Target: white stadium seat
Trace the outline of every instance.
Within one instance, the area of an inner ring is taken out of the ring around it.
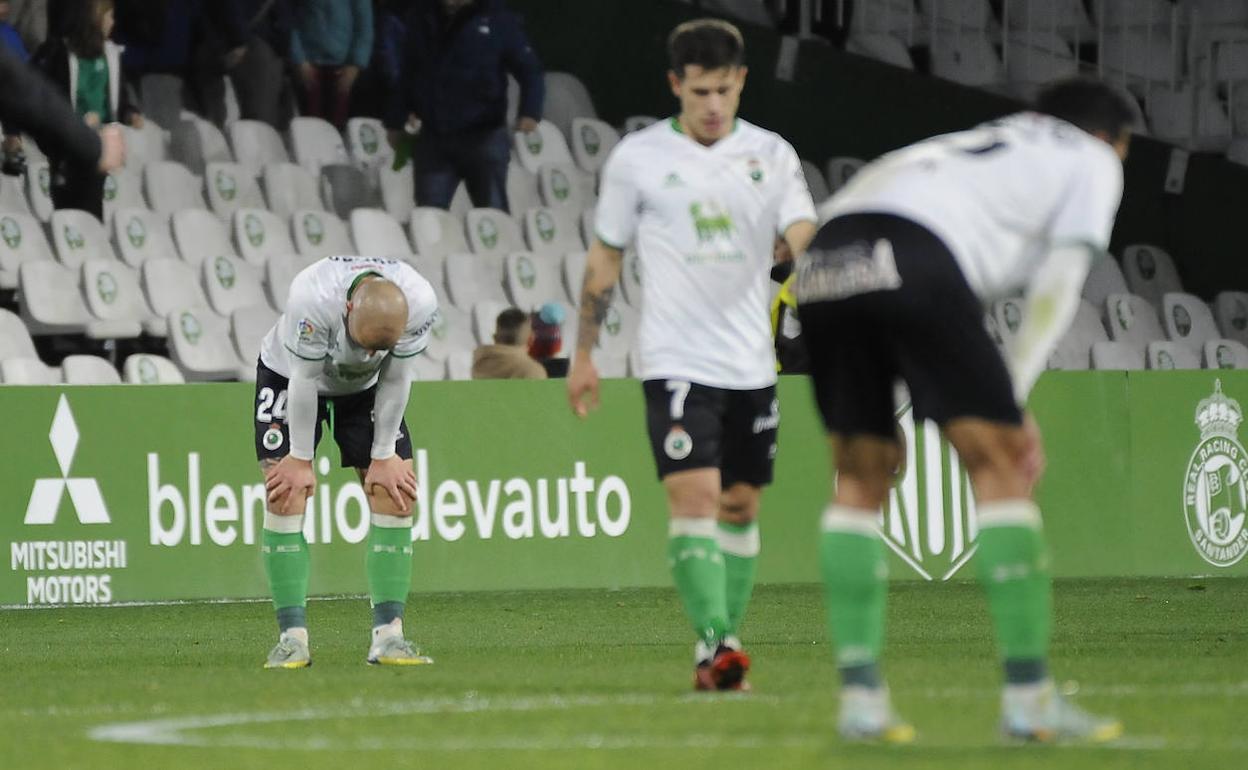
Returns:
[[[434,289],[438,299],[439,305],[444,305],[446,300],[445,279],[445,268],[446,256],[436,254],[432,255],[416,254],[410,256],[406,261],[423,277],[427,279]]]
[[[445,359],[435,359],[426,354],[417,357],[413,364],[416,381],[442,381],[447,379],[447,363]]]
[[[18,286],[18,272],[21,265],[28,262],[52,262],[53,254],[41,226],[31,215],[14,212],[0,213],[0,289],[12,289]]]
[[[76,268],[88,259],[99,259],[116,260],[116,256],[103,225],[91,213],[72,209],[62,209],[54,212],[50,224],[54,246],[58,260],[67,267]]]
[[[174,363],[165,357],[147,354],[133,354],[127,357],[123,365],[123,381],[128,384],[181,384],[186,381],[180,371]]]
[[[201,272],[203,284],[209,305],[216,313],[226,316],[241,308],[263,305],[267,306],[260,270],[235,257],[223,255],[218,255],[204,260],[201,264]]]
[[[235,250],[230,238],[227,226],[211,213],[203,209],[187,209],[176,212],[171,218],[171,229],[178,252],[182,259],[189,264],[197,266],[207,258],[222,255],[235,256]]]
[[[545,77],[545,101],[542,108],[543,117],[551,123],[565,136],[572,136],[575,118],[596,118],[597,114],[591,95],[583,82],[573,74],[562,72],[546,72]]]
[[[55,370],[45,364],[37,358],[30,358],[17,358],[0,360],[0,382],[6,385],[52,385],[60,382]]]
[[[1059,341],[1049,360],[1049,368],[1067,370],[1085,370],[1091,367],[1091,348],[1095,343],[1109,341],[1098,310],[1085,300],[1081,300],[1072,324]]]
[[[321,168],[326,165],[351,163],[351,159],[341,136],[333,126],[322,118],[305,116],[292,119],[289,130],[291,148],[295,161],[315,176],[319,175]]]
[[[830,197],[831,193],[823,174],[813,162],[804,159],[800,161],[807,187],[813,200],[817,205]]]
[[[476,303],[471,310],[473,332],[478,345],[487,345],[493,343],[493,336],[498,315],[509,306],[506,302],[491,301],[487,300]],[[452,354],[449,358],[453,360],[457,354]]]
[[[1152,342],[1146,348],[1146,361],[1148,369],[1159,370],[1189,370],[1201,368],[1199,350],[1177,342]]]
[[[629,377],[629,362],[628,353],[608,352],[595,348],[591,353],[591,359],[594,363],[600,377],[606,379],[622,379]]]
[[[290,158],[280,136],[272,126],[258,120],[238,120],[229,127],[229,135],[234,157],[239,164],[251,170],[253,174],[259,174],[260,170],[269,164],[290,162]]]
[[[1014,35],[1010,37],[1006,70],[1009,81],[1019,87],[1034,87],[1060,79],[1077,75],[1079,67],[1078,61],[1068,42],[1057,34],[1050,32],[1042,34],[1034,31],[1030,36]]]
[[[519,224],[506,212],[497,209],[477,208],[467,212],[466,225],[469,245],[473,253],[481,257],[492,257],[500,262],[506,254],[525,249],[524,241]]]
[[[256,176],[237,163],[213,162],[207,165],[204,178],[206,197],[211,210],[224,221],[229,221],[236,210],[247,208],[265,208],[265,202]]]
[[[0,174],[0,212],[19,213],[25,215],[33,215],[27,199],[21,179],[17,177]]]
[[[362,168],[378,168],[391,166],[395,154],[389,143],[386,128],[380,120],[374,118],[356,117],[348,120],[346,131],[346,140],[349,152],[353,161]]]
[[[1206,342],[1202,351],[1202,358],[1205,369],[1248,369],[1248,347],[1234,340],[1226,339],[1216,339]]]
[[[455,381],[466,381],[472,379],[471,374],[473,358],[473,353],[470,351],[457,351],[449,356],[446,363],[447,369],[447,379]]]
[[[442,305],[439,309],[439,318],[432,329],[428,347],[424,357],[443,362],[452,354],[458,352],[472,352],[476,346],[476,341],[472,331],[472,321],[470,313],[450,305]]]
[[[556,125],[544,119],[533,132],[514,132],[514,152],[520,163],[532,173],[537,173],[543,165],[560,164],[571,165],[573,159],[564,136]]]
[[[28,164],[25,179],[24,188],[32,215],[41,222],[47,222],[50,218],[54,207],[50,193],[51,174],[48,160],[28,160]]]
[[[572,154],[576,165],[583,171],[595,174],[600,172],[611,152],[621,139],[620,134],[608,123],[593,118],[579,117],[572,121],[570,137]]]
[[[81,286],[87,308],[92,318],[87,325],[87,336],[93,338],[109,338],[111,326],[118,323],[138,324],[148,334],[162,337],[167,334],[164,319],[155,316],[148,307],[141,288],[137,271],[113,260],[88,260],[80,267]]]
[[[349,216],[354,209],[379,206],[381,202],[379,193],[364,172],[352,165],[335,164],[322,166],[319,178],[321,196],[328,210],[332,211],[345,218]]]
[[[580,234],[577,218],[567,209],[538,207],[530,209],[523,215],[525,239],[529,250],[540,254],[560,256],[569,252],[582,251],[586,248]]]
[[[587,257],[586,252],[567,253],[563,259],[561,269],[562,281],[569,307],[579,307],[584,279]]]
[[[1133,245],[1125,248],[1123,254],[1123,273],[1130,292],[1145,299],[1155,307],[1160,307],[1165,293],[1182,292],[1183,288],[1173,261],[1165,251],[1157,247],[1148,245]]]
[[[1100,49],[1099,62],[1106,79],[1121,81],[1124,77],[1129,79],[1129,85],[1139,82],[1170,83],[1180,63],[1174,60],[1174,50],[1168,31],[1154,31],[1151,35],[1139,30],[1113,30],[1104,34]]]
[[[52,261],[39,260],[22,263],[19,269],[18,289],[20,293],[20,307],[22,318],[32,335],[81,334],[85,332],[89,317],[75,272]],[[132,335],[121,336],[139,336],[137,331]]]
[[[955,35],[944,33],[938,34],[931,50],[931,71],[933,75],[965,85],[979,87],[995,85],[1004,81],[1004,70],[995,49],[986,38],[974,33]]]
[[[1082,289],[1082,298],[1095,307],[1103,308],[1109,296],[1113,294],[1125,294],[1130,293],[1126,280],[1118,263],[1111,255],[1106,256],[1094,262]]]
[[[225,137],[213,123],[195,116],[181,119],[171,132],[169,151],[171,159],[183,164],[195,175],[203,175],[209,163],[229,163],[234,160]]]
[[[1128,343],[1108,341],[1094,343],[1091,349],[1091,353],[1093,368],[1097,370],[1141,370],[1145,368],[1144,349]]]
[[[120,210],[148,207],[143,196],[141,171],[136,167],[127,167],[110,171],[104,181],[104,199],[103,203],[104,221],[111,224],[116,212]]]
[[[244,364],[257,362],[263,338],[278,320],[279,314],[266,305],[255,305],[237,309],[230,314],[230,336],[238,357]]]
[[[642,282],[643,278],[641,257],[634,249],[624,251],[621,267],[621,274],[619,283],[624,301],[634,308],[641,308],[643,297]]]
[[[185,307],[176,309],[168,314],[169,334],[169,347],[172,359],[179,367],[188,381],[225,380],[238,377],[244,366],[238,357],[230,340],[228,320],[204,308],[196,307]]]
[[[28,329],[19,316],[5,309],[0,309],[0,360],[15,358],[39,358]]]
[[[847,52],[867,57],[892,66],[908,70],[915,70],[914,61],[906,44],[893,33],[877,32],[855,32],[847,39],[846,46]]]
[[[609,306],[599,333],[598,348],[604,353],[611,355],[626,356],[635,343],[640,320],[639,312],[627,304],[616,302]]]
[[[560,263],[557,256],[523,252],[506,255],[504,266],[504,283],[508,298],[513,306],[529,312],[539,309],[546,302],[563,302],[563,293],[560,280]]]
[[[1138,295],[1124,294],[1114,294],[1109,296],[1106,302],[1106,323],[1110,340],[1131,345],[1142,354],[1147,343],[1165,340],[1165,335],[1159,321],[1158,313],[1152,305]]]
[[[1010,29],[1017,32],[1042,31],[1046,34],[1057,34],[1067,43],[1079,42],[1084,43],[1094,40],[1095,30],[1081,0],[1005,0],[1009,7],[1008,21]]]
[[[150,163],[162,162],[168,158],[168,152],[165,131],[151,116],[144,118],[143,126],[137,129],[127,125],[121,126],[125,148],[125,166],[138,170]]]
[[[529,171],[516,161],[512,159],[508,165],[506,185],[506,192],[509,211],[515,215],[520,216],[531,207],[541,205],[541,200],[537,175]]]
[[[445,210],[429,207],[422,207],[414,210],[409,225],[409,235],[416,252],[423,256],[445,256],[454,253],[461,253],[469,251],[469,246],[465,236],[464,222]]]
[[[140,270],[140,282],[148,305],[155,314],[164,318],[179,308],[188,307],[208,308],[207,301],[195,269],[181,260],[157,259],[144,262]]]
[[[143,170],[144,190],[152,209],[160,213],[171,214],[184,209],[202,208],[206,206],[201,190],[201,180],[180,164],[172,161],[147,164]]]
[[[865,164],[863,160],[851,157],[833,157],[827,162],[825,176],[830,192],[835,193],[847,184]]]
[[[118,210],[112,221],[112,241],[123,262],[136,269],[149,259],[172,259],[178,256],[170,233],[168,217],[143,208]]]
[[[1234,340],[1244,344],[1248,344],[1248,292],[1226,291],[1218,294],[1215,298],[1213,307],[1216,320],[1222,337]]]
[[[288,162],[281,162],[265,165],[261,174],[262,183],[269,209],[280,216],[288,216],[298,210],[326,210],[321,197],[318,179],[299,166]]]
[[[294,212],[291,216],[291,230],[298,253],[305,256],[319,258],[327,256],[352,254],[354,250],[346,224],[334,214],[315,209],[305,209]]]
[[[1168,0],[1098,0],[1091,4],[1092,11],[1105,28],[1113,30],[1128,28],[1142,29],[1148,27],[1161,27],[1170,25],[1173,6]]]
[[[108,360],[97,356],[89,355],[69,355],[61,363],[64,383],[68,385],[120,385],[122,381],[119,373]]]
[[[469,312],[477,302],[488,301],[500,304],[507,302],[503,287],[503,257],[495,260],[472,254],[453,254],[447,256],[445,262],[446,285],[448,298],[454,306]]]
[[[576,213],[596,204],[597,197],[594,185],[594,176],[585,172],[570,164],[548,164],[538,171],[538,186],[543,204],[552,207],[568,207]]]
[[[301,271],[312,264],[317,259],[293,254],[275,254],[264,263],[264,285],[270,306],[279,312],[285,309],[291,284],[295,276]]]
[[[410,162],[395,171],[388,162],[378,166],[375,171],[378,181],[381,204],[390,216],[402,225],[408,225],[415,205],[415,183],[412,165]]]
[[[1182,344],[1194,350],[1200,350],[1206,341],[1220,336],[1214,317],[1208,306],[1200,299],[1194,295],[1172,291],[1163,296],[1162,307],[1163,326],[1170,341]]]
[[[233,237],[237,252],[249,264],[263,266],[268,259],[275,255],[288,255],[296,253],[296,247],[291,238],[287,222],[282,218],[264,209],[241,209],[235,212],[232,223]]]
[[[382,209],[357,208],[350,214],[350,227],[357,254],[371,256],[388,256],[406,258],[412,254],[412,248],[402,227]]]

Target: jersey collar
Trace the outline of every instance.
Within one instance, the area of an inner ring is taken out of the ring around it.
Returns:
[[[353,293],[364,278],[371,276],[383,277],[379,272],[372,270],[366,270],[357,275],[352,281],[348,288],[346,294],[349,302]]]
[[[669,125],[674,132],[687,138],[696,144],[708,150],[718,146],[725,141],[735,135],[738,130],[740,122],[739,118],[734,117],[730,133],[711,145],[704,145],[685,132],[680,122],[678,115],[673,115],[669,120]]]

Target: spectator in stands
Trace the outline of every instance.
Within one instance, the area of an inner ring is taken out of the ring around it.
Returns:
[[[285,61],[290,57],[295,15],[295,0],[214,0],[205,4],[202,17],[201,40],[195,59],[195,79],[198,96],[208,118],[221,126],[225,121],[225,96],[222,76],[228,76],[238,99],[240,118],[262,121],[280,130],[284,130],[293,111],[293,104],[285,75]]]
[[[0,0],[0,47],[6,48],[24,62],[29,60],[29,54],[20,35],[15,27],[10,24],[11,4],[8,0]]]
[[[395,147],[402,141],[401,130],[416,131],[412,152],[416,169],[416,195],[419,205],[448,208],[456,189],[463,180],[475,206],[507,209],[506,179],[512,141],[507,122],[507,73],[520,83],[520,103],[516,131],[534,132],[541,117],[544,98],[543,70],[523,30],[522,18],[504,8],[501,0],[417,0],[401,29],[381,43],[390,51],[382,58],[400,67],[385,121]]]
[[[374,31],[371,0],[295,0],[295,23],[291,39],[290,56],[298,74],[304,97],[305,114],[326,118],[340,130],[346,125],[353,86],[362,69],[368,66],[372,55]]]
[[[29,60],[29,55],[17,30],[9,23],[11,8],[9,0],[0,0],[0,48],[6,49],[17,58],[24,62]],[[3,144],[0,150],[2,157],[0,161],[0,171],[8,175],[19,175],[24,172],[25,160],[20,135],[11,134],[3,136]]]
[[[67,95],[77,114],[91,127],[99,127],[109,123],[122,122],[137,128],[142,126],[142,115],[130,101],[120,66],[121,49],[109,40],[113,25],[114,0],[82,0],[68,6],[64,37],[49,39],[36,53],[33,62]],[[102,219],[103,213],[104,176],[93,169],[86,169],[53,152],[47,152],[52,170],[51,195],[55,208],[71,208],[87,211]]]
[[[530,316],[532,332],[528,346],[528,355],[542,365],[549,377],[566,377],[568,362],[566,356],[560,357],[562,349],[562,326],[566,318],[566,312],[562,304],[555,302],[548,302]]]
[[[481,346],[473,353],[472,379],[543,379],[547,377],[546,370],[527,353],[531,329],[530,316],[520,309],[512,307],[501,312],[497,318],[493,344]]]

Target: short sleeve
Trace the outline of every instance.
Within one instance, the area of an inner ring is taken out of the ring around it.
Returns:
[[[409,304],[409,313],[407,326],[397,345],[392,349],[391,354],[397,358],[410,358],[423,352],[428,347],[430,335],[439,318],[439,310],[436,295],[430,284],[421,277],[405,288]]]
[[[1107,250],[1123,190],[1123,168],[1121,162],[1107,144],[1103,149],[1097,146],[1079,158],[1078,165],[1071,170],[1070,181],[1063,193],[1051,222],[1049,233],[1050,243],[1055,246],[1078,244],[1089,245],[1102,252]]]
[[[777,219],[777,234],[782,236],[791,225],[800,221],[817,222],[817,217],[812,199],[799,158],[791,145],[784,143],[779,157],[778,168],[781,187]]]
[[[641,202],[640,193],[635,175],[624,144],[620,144],[612,153],[603,169],[595,221],[595,236],[608,246],[622,251],[632,242],[637,231]]]
[[[301,359],[312,361],[319,361],[328,356],[331,335],[329,320],[323,308],[319,307],[312,293],[299,286],[293,286],[289,298],[287,308],[282,317],[282,343],[290,353]]]

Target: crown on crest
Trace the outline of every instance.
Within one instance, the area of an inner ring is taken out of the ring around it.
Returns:
[[[1240,424],[1243,420],[1243,413],[1239,403],[1223,394],[1220,380],[1216,380],[1214,394],[1198,403],[1195,420],[1201,432],[1202,439],[1217,435],[1235,438]]]

